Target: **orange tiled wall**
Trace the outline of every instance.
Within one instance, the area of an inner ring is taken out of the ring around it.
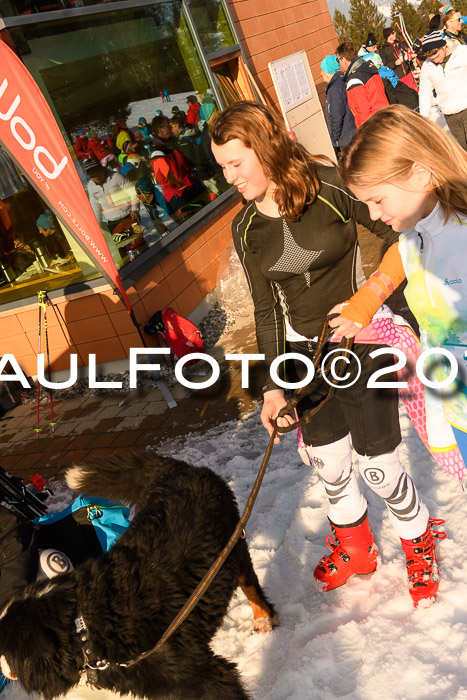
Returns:
[[[225,209],[220,215],[204,226],[164,259],[127,291],[137,319],[144,324],[154,312],[170,305],[183,315],[189,314],[216,285],[217,275],[221,254],[231,240],[230,224],[242,204],[238,202]],[[69,353],[77,353],[79,366],[87,365],[88,353],[95,353],[97,362],[111,361],[126,358],[130,347],[141,347],[142,343],[123,305],[110,288],[106,290],[74,295],[72,299],[54,299],[55,310],[47,306],[47,318],[52,372],[69,368]],[[27,376],[35,375],[38,347],[38,310],[35,304],[11,311],[2,313],[0,307],[0,355],[12,352]],[[150,336],[145,336],[148,345],[153,345]],[[42,352],[45,352],[44,334],[42,336]]]
[[[333,54],[338,43],[326,0],[228,0],[229,8],[248,61],[249,66],[259,86],[266,94],[272,104],[277,103],[277,97],[267,63],[282,58],[301,50],[306,51],[320,99],[323,105],[325,100],[325,87],[320,76],[320,63],[326,54]]]

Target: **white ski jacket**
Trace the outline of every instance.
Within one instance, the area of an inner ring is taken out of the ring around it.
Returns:
[[[433,94],[434,89],[436,93],[436,103],[444,115],[456,114],[467,108],[467,46],[459,45],[453,52],[444,67],[440,64],[436,64],[428,58],[424,63],[421,70],[419,95],[420,113],[426,117],[430,116]]]

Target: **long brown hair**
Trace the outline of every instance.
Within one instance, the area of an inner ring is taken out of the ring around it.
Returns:
[[[280,116],[268,107],[248,100],[231,104],[217,116],[210,130],[211,138],[216,145],[222,145],[233,139],[238,139],[248,148],[253,149],[261,164],[266,175],[276,186],[273,197],[278,206],[280,215],[291,221],[299,220],[307,205],[313,203],[319,193],[321,185],[315,167],[320,163],[333,164],[324,156],[311,156],[304,146],[291,139]]]
[[[409,178],[415,163],[423,165],[431,174],[432,191],[438,200],[443,210],[446,223],[453,214],[467,215],[467,154],[457,141],[436,124],[402,105],[393,105],[375,113],[356,132],[349,146],[345,149],[338,165],[338,169],[344,184],[366,187],[382,183],[395,183]]]

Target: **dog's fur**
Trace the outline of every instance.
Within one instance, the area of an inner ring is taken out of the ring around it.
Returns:
[[[88,559],[73,571],[53,579],[33,583],[3,611],[0,621],[0,653],[27,692],[41,693],[48,700],[67,692],[78,683],[83,666],[83,655],[73,622],[80,611],[88,628],[92,651],[100,658],[111,662],[110,668],[98,672],[99,687],[150,699],[240,700],[249,697],[242,685],[234,664],[212,653],[209,642],[222,622],[234,590],[240,585],[250,601],[257,629],[268,629],[277,624],[273,608],[262,591],[253,568],[245,540],[240,540],[203,597],[183,623],[158,652],[128,668],[111,665],[125,662],[154,646],[224,547],[239,520],[238,509],[232,492],[223,480],[207,468],[195,468],[176,460],[159,457],[150,458],[134,456],[106,458],[97,466],[87,465],[70,469],[66,479],[70,487],[92,496],[102,496],[136,506],[134,519],[110,551],[95,559]]]

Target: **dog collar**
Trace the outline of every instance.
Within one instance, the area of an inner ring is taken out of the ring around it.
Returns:
[[[89,636],[89,632],[82,614],[78,610],[78,616],[74,621],[76,631],[84,658],[84,665],[82,670],[85,674],[87,684],[93,686],[98,686],[98,671],[106,670],[110,664],[104,659],[99,659],[94,653],[91,646]]]

